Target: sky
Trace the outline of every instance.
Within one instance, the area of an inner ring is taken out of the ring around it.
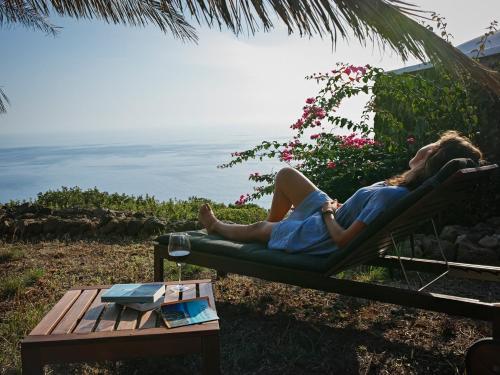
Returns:
[[[26,145],[89,144],[108,142],[167,142],[173,139],[219,139],[224,137],[261,135],[265,138],[289,136],[289,125],[300,117],[304,99],[317,93],[318,85],[303,78],[314,72],[328,71],[339,61],[362,65],[367,63],[389,69],[395,69],[405,65],[397,55],[389,50],[382,52],[377,47],[360,45],[357,41],[339,41],[334,51],[328,39],[289,37],[282,25],[267,33],[237,37],[228,32],[198,27],[199,44],[184,43],[152,27],[138,28],[111,25],[101,22],[52,17],[52,23],[64,27],[56,38],[19,27],[0,29],[0,43],[2,54],[0,62],[0,85],[10,98],[11,104],[6,115],[0,115],[0,148]],[[414,0],[422,8],[436,11],[447,19],[449,32],[454,35],[453,44],[459,44],[482,34],[492,19],[500,19],[500,2],[496,0],[459,1],[455,0]],[[362,99],[346,104],[342,110],[350,117],[357,117]],[[413,59],[405,64],[418,63]]]

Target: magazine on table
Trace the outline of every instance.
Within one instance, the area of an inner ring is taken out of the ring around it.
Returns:
[[[115,284],[101,296],[101,302],[114,302],[122,304],[127,303],[154,303],[159,301],[165,292],[165,287],[164,283],[149,283],[145,284]]]
[[[188,325],[197,324],[210,321],[218,320],[219,318],[215,310],[210,306],[208,297],[199,297],[201,298],[196,298],[178,301],[163,303],[158,310],[167,327],[172,328]]]

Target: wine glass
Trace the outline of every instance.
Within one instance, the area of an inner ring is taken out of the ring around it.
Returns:
[[[184,259],[190,255],[190,244],[189,235],[186,233],[172,233],[169,240],[168,249],[169,256],[176,259],[176,263],[179,269],[179,273],[178,284],[171,287],[170,289],[179,292],[185,291],[189,289],[187,286],[181,284],[181,271],[182,265],[181,260]]]

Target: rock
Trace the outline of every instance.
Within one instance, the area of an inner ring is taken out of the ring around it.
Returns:
[[[143,219],[132,219],[128,222],[126,231],[129,236],[137,236],[140,232],[144,224],[145,220]]]
[[[485,236],[480,239],[478,243],[480,246],[488,248],[495,248],[499,245],[499,241],[497,237],[493,235],[489,236]]]
[[[28,202],[26,202],[16,207],[16,211],[17,215],[22,215],[27,213],[31,213],[35,214],[36,212],[36,207],[30,203]]]
[[[26,213],[24,214],[23,214],[17,217],[18,221],[20,219],[31,219],[35,218],[35,214],[33,213]]]
[[[47,234],[52,233],[56,233],[59,226],[59,223],[60,219],[56,217],[52,216],[49,216],[43,223],[43,232]]]
[[[15,221],[11,218],[5,218],[0,221],[0,235],[11,235],[14,233],[15,227]]]
[[[195,220],[181,220],[174,222],[170,223],[170,225],[172,229],[172,231],[180,232],[181,231],[188,231],[192,230],[201,229],[199,226],[198,222]]]
[[[47,207],[40,207],[37,209],[36,216],[40,217],[41,216],[45,216],[52,215],[53,211],[53,210]]]
[[[468,240],[471,242],[476,243],[487,234],[484,232],[478,232],[472,231],[466,234],[467,241]]]
[[[500,217],[490,217],[486,222],[496,228],[500,228]]]
[[[429,236],[422,244],[422,250],[426,257],[430,257],[430,258],[442,260],[443,256],[439,245],[441,246],[443,253],[447,260],[454,260],[456,257],[456,245],[450,241],[444,240],[439,241],[431,236]]]
[[[142,212],[136,212],[132,214],[133,217],[138,218],[146,218],[146,214]]]
[[[467,228],[463,226],[459,225],[448,225],[443,228],[440,235],[440,239],[449,241],[454,242],[456,239],[458,235],[467,233]]]
[[[468,263],[482,264],[493,265],[498,263],[498,256],[497,252],[491,249],[482,247],[472,243],[466,241],[462,241],[458,246],[457,254],[458,253],[457,259],[459,262]]]
[[[477,223],[472,229],[473,232],[479,232],[481,233],[490,235],[494,233],[494,229],[491,225],[486,223],[480,222],[481,223]]]
[[[116,218],[112,218],[114,219],[109,220],[106,224],[101,226],[98,231],[99,233],[100,234],[105,235],[113,233],[118,231],[118,226],[119,228],[120,223]]]
[[[93,210],[92,211],[92,216],[97,218],[101,218],[101,219],[105,217],[107,218],[111,218],[115,216],[113,212],[111,210],[103,208],[97,208]]]
[[[155,217],[150,217],[145,220],[143,227],[143,231],[146,235],[150,235],[159,234],[166,230],[167,224],[166,222],[159,219]]]

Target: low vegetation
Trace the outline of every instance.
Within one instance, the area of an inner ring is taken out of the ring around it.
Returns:
[[[254,204],[242,206],[221,204],[202,198],[192,197],[187,200],[181,200],[171,199],[167,201],[161,201],[150,195],[136,196],[124,194],[103,192],[96,188],[84,190],[76,187],[63,187],[38,194],[30,203],[53,209],[76,208],[103,208],[122,211],[136,211],[173,221],[180,220],[196,220],[199,208],[203,203],[210,203],[221,219],[231,221],[236,221],[240,223],[249,223],[264,219],[266,215],[266,210]],[[26,202],[23,201],[10,201],[7,205],[16,206]]]

